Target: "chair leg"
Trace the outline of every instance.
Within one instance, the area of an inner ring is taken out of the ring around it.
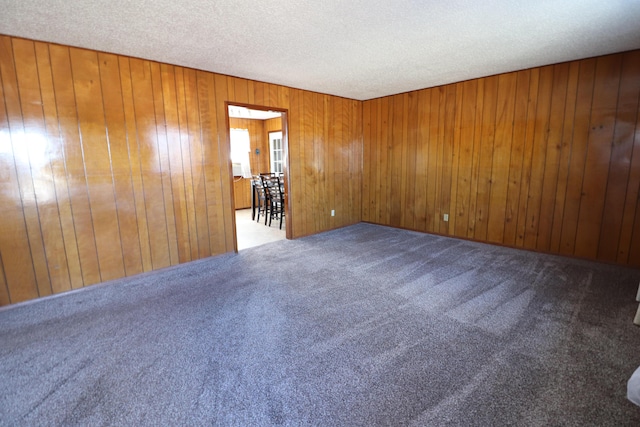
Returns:
[[[284,215],[283,206],[281,206],[280,215],[280,231],[282,228],[282,224]]]
[[[258,199],[257,211],[257,215],[256,220],[259,224],[260,220],[260,213],[263,212],[264,212],[264,207],[263,203],[259,200]]]

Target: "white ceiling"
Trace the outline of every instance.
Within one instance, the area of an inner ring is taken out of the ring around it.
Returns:
[[[240,118],[245,119],[264,120],[278,117],[282,116],[280,112],[264,110],[257,110],[239,106],[231,105],[228,106],[229,118]]]
[[[293,87],[362,100],[489,75],[582,58],[640,48],[640,0],[324,0],[320,1],[284,0],[0,0],[0,33],[117,53]]]

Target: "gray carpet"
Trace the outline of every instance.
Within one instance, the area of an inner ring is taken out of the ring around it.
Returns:
[[[640,409],[626,400],[626,380],[640,363],[640,329],[632,325],[640,271],[519,251],[367,224],[361,224],[293,241],[284,241],[89,288],[69,294],[0,310],[0,425],[111,425],[328,426],[455,426],[640,425]]]

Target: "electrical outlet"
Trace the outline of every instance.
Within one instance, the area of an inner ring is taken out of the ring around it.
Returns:
[[[448,222],[449,218],[449,215],[448,214],[444,214],[443,216],[443,220],[446,222]]]
[[[331,210],[331,216],[334,217],[335,215],[335,210]]]

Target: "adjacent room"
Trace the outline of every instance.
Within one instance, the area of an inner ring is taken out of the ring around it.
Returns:
[[[530,2],[457,0],[445,2],[330,0],[313,4],[278,0],[124,2],[0,0],[0,425],[459,426],[640,425],[640,223],[640,3],[631,0]]]
[[[235,225],[237,244],[237,251],[281,240],[286,238],[286,221],[283,209],[279,209],[276,200],[285,199],[287,194],[284,175],[286,156],[286,148],[283,143],[283,124],[287,121],[282,119],[283,113],[273,111],[229,105],[229,137],[233,177],[233,199],[235,215]],[[273,199],[269,197],[269,187],[265,184],[264,179],[271,179],[281,191]]]

